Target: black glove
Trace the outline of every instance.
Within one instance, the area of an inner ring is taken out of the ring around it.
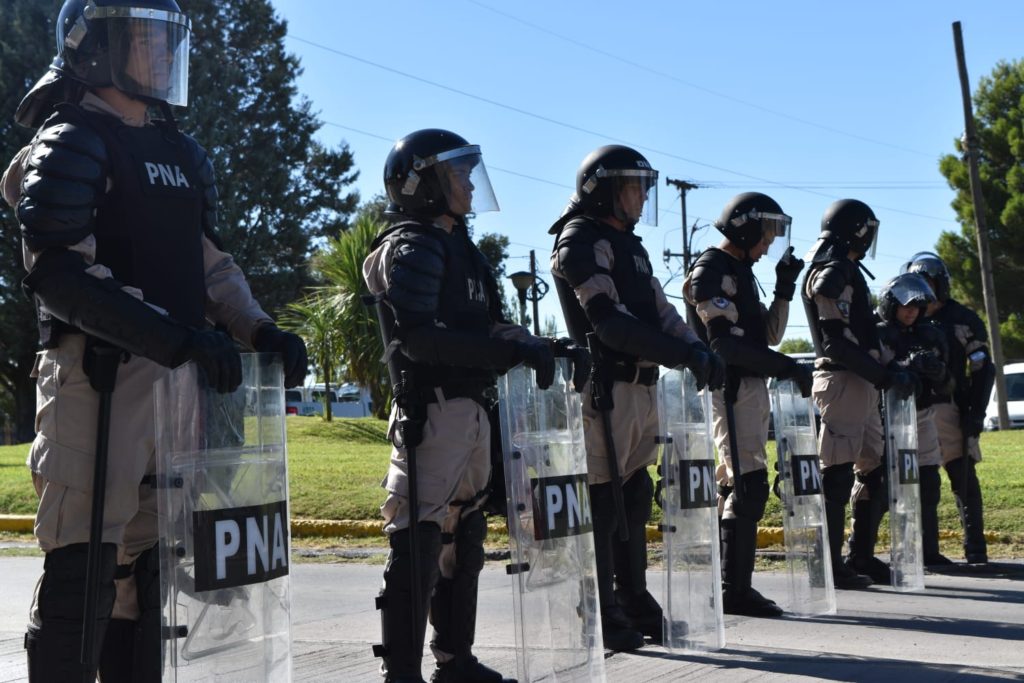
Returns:
[[[808,366],[798,363],[794,359],[785,376],[779,379],[790,379],[794,381],[799,389],[802,397],[807,398],[811,396],[813,383],[813,372]]]
[[[922,377],[932,382],[940,382],[944,379],[946,372],[946,365],[940,357],[935,353],[928,351],[916,351],[910,354],[908,366],[913,371]]]
[[[706,349],[703,344],[694,344],[684,364],[693,373],[696,383],[697,389],[700,390],[707,386],[711,377],[713,369],[712,353]]]
[[[213,330],[193,331],[183,345],[175,359],[177,364],[192,360],[198,365],[201,371],[200,375],[204,379],[207,386],[219,393],[228,393],[234,391],[242,382],[241,356],[233,340],[224,333]]]
[[[919,381],[914,373],[904,370],[889,370],[882,387],[883,390],[893,389],[898,398],[906,398],[916,393]]]
[[[555,358],[562,357],[570,359],[572,367],[572,383],[574,390],[578,393],[582,392],[587,381],[590,377],[592,366],[592,360],[588,349],[575,343],[571,338],[552,339]]]
[[[975,438],[979,437],[984,428],[985,414],[977,415],[972,414],[968,416],[965,427],[966,429],[967,436]]]
[[[253,346],[257,352],[277,353],[281,354],[283,364],[285,388],[290,388],[301,385],[305,379],[308,369],[308,360],[306,347],[302,338],[295,334],[284,331],[272,324],[264,324],[258,328],[253,340]]]
[[[550,345],[542,341],[536,342],[517,342],[516,351],[516,360],[535,370],[537,387],[545,391],[553,384],[555,370],[554,357]]]
[[[775,269],[776,275],[776,282],[774,291],[774,295],[787,301],[791,301],[795,292],[795,283],[805,264],[803,260],[793,256],[794,247],[790,246],[786,253],[781,257],[777,264]]]

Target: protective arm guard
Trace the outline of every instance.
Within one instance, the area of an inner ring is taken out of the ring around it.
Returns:
[[[717,317],[710,321],[708,327],[709,342],[711,350],[722,357],[727,365],[740,367],[753,372],[781,378],[788,377],[795,362],[787,356],[769,349],[746,343],[741,338],[731,334],[732,323],[726,317]]]
[[[189,329],[121,290],[122,284],[111,278],[101,279],[86,273],[86,264],[81,254],[60,248],[50,248],[41,253],[23,284],[26,290],[37,297],[49,312],[59,319],[82,330],[87,333],[166,367],[175,367],[186,360],[185,344],[190,334]]]
[[[886,384],[888,376],[886,368],[872,357],[860,347],[852,342],[844,336],[845,324],[839,320],[825,320],[820,323],[822,335],[822,349],[823,355],[843,365],[848,369],[862,377],[876,387],[881,388]]]
[[[213,166],[210,158],[206,150],[190,136],[184,135],[189,156],[193,161],[193,167],[197,172],[203,196],[203,210],[202,221],[204,234],[220,249],[224,248],[216,233],[218,221],[218,194]]]
[[[986,358],[984,365],[972,373],[970,385],[968,392],[969,410],[971,417],[982,419],[986,412],[988,403],[991,396],[995,380],[995,367],[990,358]]]
[[[103,141],[86,124],[66,121],[42,128],[33,143],[21,188],[21,195],[16,211],[25,245],[32,251],[39,251],[51,247],[67,247],[77,243],[92,233],[95,209],[102,203],[106,190],[108,157]]]
[[[520,346],[522,342],[468,334],[432,325],[420,325],[401,333],[401,351],[414,362],[432,365],[501,370],[507,370],[522,361]]]
[[[601,342],[611,350],[659,363],[667,367],[675,367],[685,364],[691,354],[691,344],[679,338],[664,333],[617,309],[611,299],[603,294],[591,298],[584,310]]]

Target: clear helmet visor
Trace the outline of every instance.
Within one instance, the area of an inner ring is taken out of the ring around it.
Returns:
[[[658,225],[658,209],[657,170],[615,170],[605,171],[601,170],[597,174],[605,177],[600,182],[611,183],[611,190],[613,215],[629,225],[640,223],[654,227]]]
[[[128,94],[164,101],[174,106],[186,106],[188,101],[189,25],[184,15],[162,12],[158,18],[135,16],[111,16],[106,19],[112,82],[119,89]],[[151,12],[138,8],[108,8],[124,11]]]
[[[918,274],[905,274],[891,280],[886,287],[897,303],[904,306],[914,305],[923,306],[936,300],[934,293],[926,280]]]
[[[746,216],[747,220],[756,220],[760,223],[762,230],[762,243],[767,247],[765,252],[768,259],[777,260],[783,256],[789,249],[791,240],[790,233],[792,218],[784,213],[752,212]]]
[[[862,242],[866,244],[864,251],[865,257],[874,260],[876,252],[879,228],[879,221],[872,219],[868,219],[860,229],[857,236]],[[866,234],[870,230],[870,235]]]
[[[464,216],[499,210],[492,186],[478,146],[472,145],[443,153],[436,156],[433,160],[440,188],[443,193],[450,212],[459,216]]]

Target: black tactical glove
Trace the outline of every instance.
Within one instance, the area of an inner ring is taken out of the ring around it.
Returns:
[[[590,377],[592,366],[592,361],[588,349],[577,344],[570,338],[561,338],[552,340],[555,358],[564,357],[570,359],[572,367],[572,383],[574,390],[578,393],[582,392],[587,381]]]
[[[781,257],[776,266],[776,282],[774,292],[775,297],[791,301],[794,295],[796,281],[805,264],[803,260],[793,256],[794,247],[790,246],[786,253]]]
[[[708,388],[713,391],[724,388],[726,377],[726,364],[723,358],[718,354],[711,352],[710,355],[712,366],[710,375],[708,381]]]
[[[928,381],[935,382],[940,382],[944,379],[946,372],[946,365],[936,353],[929,351],[915,351],[910,354],[908,361],[908,365],[909,369]]]
[[[692,346],[689,354],[684,364],[693,374],[696,382],[697,389],[700,390],[707,386],[712,374],[713,368],[712,353],[701,343],[697,343]]]
[[[813,371],[807,366],[793,360],[784,377],[783,375],[780,379],[790,379],[794,381],[799,389],[802,397],[807,398],[811,396],[813,383]]]
[[[207,386],[219,393],[228,393],[233,391],[241,384],[242,378],[240,353],[233,340],[224,333],[213,330],[202,330],[191,333],[175,357],[176,365],[190,360],[195,362],[201,370],[200,374]]]
[[[543,390],[548,389],[553,383],[555,370],[554,357],[550,344],[538,340],[537,342],[516,342],[516,363],[521,362],[535,371],[537,387]]]
[[[257,330],[253,339],[253,346],[257,352],[277,353],[281,354],[283,364],[285,388],[290,388],[301,385],[305,379],[308,369],[308,360],[306,347],[302,338],[295,334],[283,331],[274,324],[263,324]]]
[[[914,373],[904,370],[889,370],[884,382],[881,388],[884,390],[893,389],[897,397],[902,399],[916,394],[919,381]]]

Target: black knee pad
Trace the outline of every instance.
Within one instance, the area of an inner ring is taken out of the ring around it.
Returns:
[[[88,555],[88,544],[82,543],[62,547],[46,553],[43,578],[39,588],[38,605],[41,617],[44,621],[49,618],[79,620],[83,619]],[[116,544],[103,543],[101,548],[99,578],[99,598],[97,604],[97,615],[101,618],[110,617],[116,593],[114,582],[116,567]]]
[[[822,469],[822,484],[823,492],[826,502],[844,505],[848,504],[855,477],[852,463],[844,463],[844,464],[829,466]]]
[[[760,469],[740,475],[743,487],[742,500],[737,502],[734,491],[733,496],[732,509],[735,516],[756,522],[763,517],[767,501],[769,496],[768,477],[766,470]]]
[[[869,499],[874,500],[879,497],[879,493],[884,482],[885,472],[885,464],[884,462],[868,473],[857,473],[855,476],[856,480],[864,485],[868,493]]]
[[[459,521],[454,537],[456,556],[456,566],[461,570],[478,574],[484,566],[485,557],[483,544],[487,533],[486,519],[482,511],[478,510],[469,513]]]
[[[649,473],[646,468],[641,468],[632,475],[622,486],[624,507],[628,518],[631,523],[646,523],[650,519],[654,494],[654,485]]]
[[[940,502],[941,496],[941,483],[938,464],[930,466],[922,466],[919,468],[920,486],[920,493],[922,505],[934,507]]]
[[[969,500],[980,499],[981,495],[979,482],[977,478],[975,462],[971,458],[967,458],[966,473],[964,459],[960,458],[944,465],[949,478],[952,492],[957,496]],[[966,483],[966,492],[963,490]]]
[[[152,610],[161,610],[159,548],[155,545],[145,551],[135,560],[134,571],[139,608],[142,613]]]

